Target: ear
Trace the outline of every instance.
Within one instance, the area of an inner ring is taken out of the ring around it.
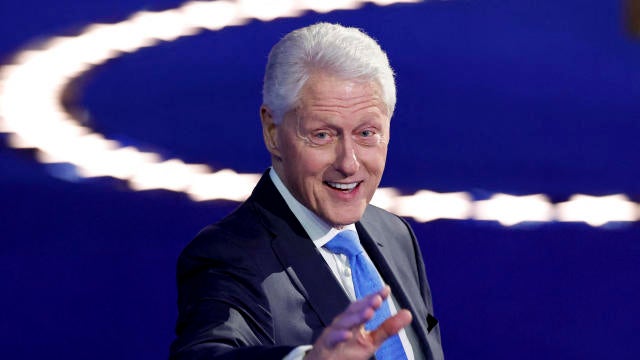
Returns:
[[[280,151],[278,146],[277,131],[277,125],[275,122],[272,111],[266,106],[262,105],[260,109],[260,114],[262,126],[263,136],[264,142],[267,149],[271,154],[277,158],[280,158]]]

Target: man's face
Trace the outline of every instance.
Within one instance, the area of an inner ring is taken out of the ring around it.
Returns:
[[[274,125],[269,109],[262,107],[263,128],[266,144],[272,155],[273,166],[281,179],[297,200],[333,226],[339,227],[359,221],[378,186],[382,176],[386,159],[390,120],[386,107],[382,99],[380,87],[374,82],[360,82],[342,79],[322,74],[315,74],[309,78],[300,93],[299,106],[286,113],[281,123]]]

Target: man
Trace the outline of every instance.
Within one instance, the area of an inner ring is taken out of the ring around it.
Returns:
[[[262,177],[249,199],[225,219],[204,229],[184,250],[178,262],[179,317],[176,328],[177,338],[172,345],[171,358],[176,359],[367,359],[374,356],[380,359],[442,359],[439,328],[433,314],[430,292],[419,248],[412,230],[404,220],[369,204],[382,176],[386,160],[390,121],[395,105],[395,83],[386,55],[375,41],[357,29],[320,23],[288,33],[270,52],[265,75],[262,106],[260,110],[265,144],[271,155],[272,166]],[[337,244],[343,240],[359,249],[357,255],[341,253]]]

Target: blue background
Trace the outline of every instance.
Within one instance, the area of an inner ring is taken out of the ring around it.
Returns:
[[[73,106],[87,110],[91,127],[108,137],[171,157],[241,172],[261,173],[270,163],[261,140],[258,113],[263,68],[270,47],[288,31],[321,20],[363,28],[382,43],[397,73],[398,101],[383,186],[393,186],[408,194],[420,189],[471,192],[477,200],[499,191],[517,195],[543,193],[558,203],[577,193],[596,195],[623,193],[640,203],[638,136],[640,132],[640,42],[625,31],[621,1],[536,1],[440,1],[317,14],[227,28],[145,48],[94,69],[81,80]],[[41,165],[35,161],[33,150],[8,148],[6,133],[0,136],[0,359],[152,359],[166,358],[176,316],[174,270],[179,251],[200,228],[221,218],[238,204],[224,201],[195,203],[182,194],[165,191],[132,192],[123,182],[110,178],[76,179],[69,164]],[[582,223],[544,223],[505,228],[493,222],[440,220],[427,223],[412,222],[422,245],[447,359],[636,359],[640,353],[640,226],[638,222],[594,228]],[[0,3],[0,62],[10,63],[12,54],[51,35],[74,35],[89,23],[122,21],[135,11],[169,9],[180,5],[180,1],[28,0]]]

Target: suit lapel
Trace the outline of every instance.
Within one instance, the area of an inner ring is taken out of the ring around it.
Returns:
[[[349,299],[333,275],[330,269],[301,225],[271,181],[267,172],[263,176],[253,192],[252,197],[256,209],[261,216],[264,225],[272,234],[272,249],[295,286],[306,299],[321,321],[326,327],[330,324],[335,316],[341,313],[350,303]]]
[[[331,272],[328,266],[309,238],[294,238],[276,237],[273,242],[273,248],[287,272],[291,280],[306,299],[317,314],[325,326],[329,325],[335,317],[343,311],[349,305],[350,301]]]
[[[428,346],[426,342],[427,336],[426,312],[423,306],[415,302],[422,297],[419,292],[409,294],[409,282],[415,282],[415,278],[408,278],[405,276],[401,276],[402,272],[399,266],[408,264],[400,264],[390,260],[396,258],[398,250],[398,244],[394,243],[393,236],[397,236],[383,227],[380,221],[367,216],[366,212],[362,220],[356,224],[361,243],[383,278],[391,288],[394,296],[399,303],[400,308],[407,308],[414,316],[414,328],[420,339],[424,342],[424,346]],[[407,249],[400,249],[400,251],[407,251]]]

